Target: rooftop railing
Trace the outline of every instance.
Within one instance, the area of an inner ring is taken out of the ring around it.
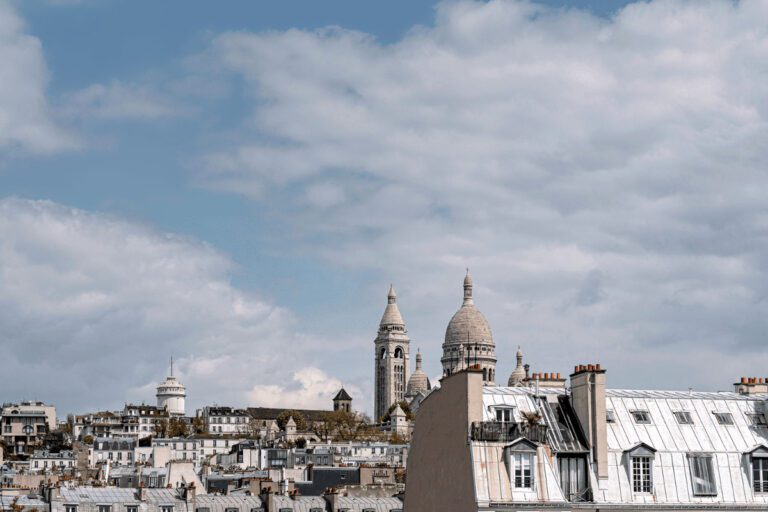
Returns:
[[[486,421],[484,422],[473,422],[471,428],[471,439],[475,441],[500,442],[510,442],[522,437],[537,443],[547,443],[547,426],[543,424],[534,424],[510,422]]]

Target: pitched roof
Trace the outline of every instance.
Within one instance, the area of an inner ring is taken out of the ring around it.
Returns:
[[[348,394],[344,388],[342,387],[341,389],[333,399],[333,401],[342,400],[351,401],[352,397]]]
[[[251,407],[247,409],[248,413],[252,418],[265,420],[270,419],[275,419],[282,413],[288,411],[298,411],[306,420],[313,421],[325,421],[325,415],[332,411],[326,410],[311,410],[287,408],[275,408]]]

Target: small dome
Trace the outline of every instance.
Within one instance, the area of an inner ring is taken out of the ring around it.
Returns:
[[[519,346],[516,354],[517,362],[516,367],[511,374],[508,380],[508,386],[513,387],[522,385],[526,377],[525,370],[523,364],[523,352]]]
[[[404,322],[398,308],[396,301],[396,294],[393,286],[391,284],[388,294],[388,303],[380,322],[380,326],[393,325],[404,326]]]
[[[411,375],[407,384],[407,396],[415,396],[419,393],[428,391],[432,388],[430,382],[427,376],[422,369],[422,355],[417,350],[416,361],[416,369]]]

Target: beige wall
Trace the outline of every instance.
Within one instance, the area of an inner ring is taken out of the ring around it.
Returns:
[[[470,370],[454,374],[442,379],[440,389],[429,395],[421,404],[414,431],[406,479],[405,511],[410,512],[468,512],[477,510],[470,446],[468,442],[469,426],[474,421],[482,421],[482,372]]]

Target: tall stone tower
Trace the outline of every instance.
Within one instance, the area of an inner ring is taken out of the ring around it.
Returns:
[[[485,385],[494,385],[496,366],[495,345],[490,326],[482,313],[475,307],[473,295],[473,281],[468,269],[463,283],[464,293],[463,304],[454,315],[447,326],[443,348],[443,355],[441,359],[444,377],[462,369],[472,366],[477,366],[483,371],[483,381]]]
[[[394,288],[390,286],[387,306],[380,322],[378,334],[375,340],[375,421],[384,416],[391,405],[404,399],[408,380],[410,376],[409,363],[409,348],[410,340],[396,302],[396,294]]]

